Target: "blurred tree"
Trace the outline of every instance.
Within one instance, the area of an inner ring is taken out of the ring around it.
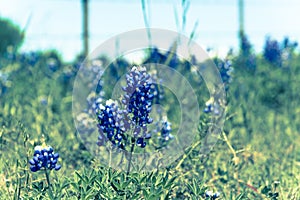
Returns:
[[[24,32],[20,30],[18,26],[14,25],[9,19],[6,19],[0,18],[0,55],[2,55],[7,52],[8,48],[11,47],[15,50],[19,48],[22,43],[24,38]]]

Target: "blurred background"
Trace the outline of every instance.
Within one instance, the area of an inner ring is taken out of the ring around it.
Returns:
[[[148,26],[156,28],[163,28],[178,31],[188,36],[193,33],[195,41],[204,47],[213,50],[215,54],[224,57],[228,50],[232,48],[237,51],[239,47],[239,34],[241,30],[248,36],[256,52],[261,52],[267,35],[280,41],[287,36],[293,40],[300,41],[300,24],[296,18],[300,5],[297,0],[266,0],[262,1],[256,0],[192,0],[184,5],[178,0],[145,0],[145,9],[142,9],[141,0],[133,0],[129,1],[121,0],[31,0],[24,1],[18,0],[0,0],[0,17],[9,19],[24,32],[24,41],[20,49],[22,51],[30,51],[55,49],[62,55],[64,60],[71,61],[79,54],[84,51],[84,34],[89,44],[88,48],[90,52],[103,42],[111,37],[120,33]],[[146,13],[148,24],[143,21]]]

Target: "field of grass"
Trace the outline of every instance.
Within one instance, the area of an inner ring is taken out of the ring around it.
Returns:
[[[201,153],[202,137],[208,129],[210,113],[204,114],[205,103],[209,98],[203,81],[189,77],[190,67],[181,61],[173,63],[172,67],[185,76],[194,85],[201,84],[196,93],[200,97],[199,101],[201,116],[200,123],[193,142],[177,160],[165,168],[158,168],[149,172],[138,172],[128,173],[110,168],[105,165],[87,149],[75,127],[72,112],[72,95],[74,81],[82,59],[80,57],[72,63],[65,63],[56,52],[35,52],[24,54],[5,54],[0,57],[0,188],[0,199],[215,199],[206,195],[208,191],[221,193],[217,199],[273,199],[296,200],[300,199],[300,78],[300,54],[288,48],[282,48],[280,59],[271,59],[265,54],[229,55],[228,59],[235,71],[230,74],[231,81],[226,83],[226,114],[224,128],[211,152],[203,157]],[[58,163],[62,166],[59,171],[51,170],[48,179],[44,170],[31,173],[29,161],[33,156],[35,145],[50,144],[59,155]],[[112,86],[119,77],[115,72],[127,71],[133,66],[124,60],[112,62],[102,84],[107,99],[112,92]],[[166,89],[163,103],[174,130],[176,130],[176,99]],[[106,58],[101,58],[103,63],[110,63]],[[218,65],[224,61],[213,59]]]

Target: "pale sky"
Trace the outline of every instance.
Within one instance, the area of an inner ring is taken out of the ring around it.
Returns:
[[[0,0],[0,17],[5,17],[11,19],[22,28],[25,28],[27,21],[26,38],[21,50],[25,51],[32,50],[45,50],[51,48],[56,49],[61,52],[66,60],[71,60],[82,50],[81,31],[82,24],[81,19],[81,0]],[[186,29],[184,33],[188,36],[191,32],[196,21],[199,21],[197,30],[198,36],[195,41],[204,47],[211,47],[222,52],[230,47],[237,48],[238,42],[237,36],[238,20],[238,15],[237,0],[191,0],[191,4],[187,16],[187,20]],[[290,36],[291,39],[300,41],[300,22],[298,19],[300,15],[300,4],[299,0],[245,0],[245,29],[257,51],[261,50],[263,46],[265,38],[268,35],[281,41],[284,36]],[[90,50],[93,50],[103,42],[111,37],[123,32],[145,27],[143,17],[140,1],[136,0],[127,1],[123,0],[90,0]],[[177,29],[174,13],[174,7],[177,11],[180,18],[181,15],[180,0],[166,0],[162,2],[158,0],[150,0],[150,26],[156,28],[163,28],[176,31]]]

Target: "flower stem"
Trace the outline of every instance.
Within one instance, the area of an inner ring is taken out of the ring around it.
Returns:
[[[135,144],[135,140],[136,139],[132,138],[131,151],[130,149],[129,161],[127,171],[127,173],[126,173],[128,177],[130,170],[131,166],[132,156],[134,149]]]
[[[184,160],[188,158],[188,157],[191,153],[201,142],[199,139],[197,142],[193,144],[187,152],[187,154],[186,152],[176,166],[175,169],[179,169],[181,165],[184,161]]]
[[[52,199],[56,199],[56,198],[53,194],[52,187],[49,176],[48,170],[47,169],[43,170],[45,171],[45,174],[48,186],[48,194],[51,200]]]
[[[45,170],[44,170],[47,182],[49,188],[51,189],[51,185],[48,171],[46,168]]]

